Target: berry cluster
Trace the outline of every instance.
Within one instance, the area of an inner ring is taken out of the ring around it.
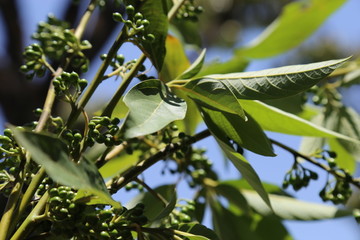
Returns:
[[[60,60],[64,56],[71,56],[70,65],[75,68],[79,68],[83,72],[88,70],[89,61],[82,52],[83,50],[91,48],[91,44],[87,41],[79,41],[74,34],[73,30],[69,30],[69,23],[62,21],[51,15],[49,15],[47,21],[39,23],[37,31],[33,36],[33,39],[38,40],[43,51],[46,56],[54,60]]]
[[[63,96],[65,101],[71,103],[75,103],[78,98],[87,85],[88,84],[86,79],[80,79],[78,74],[75,72],[70,73],[66,72],[64,72],[52,82],[57,96],[61,97]]]
[[[118,123],[119,125],[120,121],[118,118],[109,119],[111,118],[104,116],[95,116],[89,123],[88,125],[89,129],[88,135],[86,139],[86,142],[88,146],[93,146],[95,142],[102,144],[104,144],[108,147],[121,144],[122,140],[118,138],[117,133],[119,132],[119,128]]]
[[[183,200],[184,204],[177,203],[175,208],[174,209],[170,214],[168,219],[166,219],[163,223],[165,227],[176,227],[181,223],[188,223],[192,221],[193,221],[194,212],[195,208],[195,202],[192,200]]]
[[[19,167],[21,160],[22,150],[17,144],[15,140],[13,135],[12,130],[8,128],[4,130],[4,135],[0,135],[0,193],[7,195],[9,194],[13,185],[12,183],[15,181],[15,177],[19,171]]]
[[[34,78],[35,76],[40,77],[44,76],[46,70],[45,61],[46,61],[44,53],[41,47],[37,44],[33,44],[31,45],[26,47],[24,52],[23,55],[25,63],[25,64],[20,67],[21,72],[26,73],[26,78],[30,80]]]
[[[311,180],[317,180],[319,175],[315,172],[311,170],[304,167],[295,160],[295,162],[293,166],[286,174],[284,178],[283,185],[282,185],[285,190],[290,184],[292,186],[295,191],[297,191],[304,187],[308,186]]]
[[[324,187],[319,194],[323,201],[330,201],[336,204],[341,204],[346,202],[352,194],[352,190],[350,186],[351,175],[345,170],[338,167],[335,160],[337,156],[335,152],[329,151],[323,151],[322,157],[327,163],[332,172],[336,172],[338,176],[345,176],[344,178],[336,177],[333,179],[327,181]]]
[[[125,23],[124,24],[126,28],[127,36],[130,39],[134,38],[139,39],[143,41],[149,42],[153,42],[155,40],[155,36],[147,31],[147,28],[150,24],[149,20],[145,19],[142,13],[138,12],[136,12],[135,7],[132,5],[127,5],[126,7],[127,19],[125,20],[121,14],[117,12],[113,14],[113,17],[114,21]]]
[[[182,6],[178,11],[176,15],[176,18],[179,19],[183,19],[187,20],[196,21],[198,20],[198,15],[202,13],[203,11],[203,7],[199,6],[195,6],[195,0],[186,0],[184,4]]]

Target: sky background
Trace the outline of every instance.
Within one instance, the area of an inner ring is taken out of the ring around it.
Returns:
[[[321,41],[321,37],[325,35],[335,39],[340,45],[344,53],[344,58],[348,55],[360,55],[360,0],[349,0],[346,4],[329,19],[326,22],[305,44],[311,44],[317,41]],[[358,240],[360,235],[360,228],[352,218],[342,218],[335,220],[317,221],[309,222],[287,221],[285,223],[287,228],[296,240],[315,240],[322,239],[335,240],[339,239],[350,240]],[[275,147],[275,151],[278,156],[274,158],[264,157],[252,153],[246,152],[246,157],[258,173],[262,180],[279,185],[281,185],[284,175],[290,167],[292,163],[292,155],[280,149]],[[25,46],[34,42],[29,36],[36,30],[37,22],[46,20],[47,13],[53,13],[58,16],[63,9],[60,0],[23,0],[19,1],[22,11],[22,21],[26,26],[24,34],[25,38]],[[224,179],[232,179],[240,177],[237,170],[231,166],[225,167],[222,155],[213,138],[208,138],[196,144],[199,146],[208,148],[207,156],[214,162],[214,169],[219,170],[219,176]],[[318,193],[325,183],[325,175],[322,173],[318,182],[312,182],[309,188],[296,192],[290,192],[302,200],[321,203]],[[111,80],[106,82],[96,94],[97,97],[93,104],[98,104],[111,97],[114,87],[118,85],[119,81],[116,82]],[[275,58],[252,62],[247,70],[260,70],[274,65],[274,63],[279,65],[284,64],[283,57]],[[290,146],[296,149],[300,146],[301,137],[284,135],[275,133],[267,133],[269,137],[285,143]],[[350,105],[359,110],[357,104],[359,100],[358,94],[359,88],[356,87],[345,91],[346,95],[345,101]],[[207,56],[208,60],[221,56],[223,61],[231,56],[231,50],[217,49],[208,49]],[[164,178],[151,178],[151,176],[159,176],[159,165],[155,165],[145,176],[146,180],[153,181],[155,185],[164,183]],[[245,44],[261,32],[261,29],[255,29],[246,33],[239,38],[239,45]],[[129,46],[122,48],[123,54],[129,59],[139,57],[139,52]],[[191,197],[191,192],[183,190],[183,185],[180,192],[181,197]],[[3,34],[3,27],[0,20],[0,46],[3,46],[1,35]],[[91,79],[95,69],[91,69],[84,78]],[[1,108],[0,110],[0,128],[4,125],[5,121],[1,116]],[[0,55],[5,54],[3,49],[0,47]],[[296,51],[290,51],[287,55],[296,54]],[[209,217],[207,217],[206,224],[210,224]],[[105,48],[103,52],[107,52]]]

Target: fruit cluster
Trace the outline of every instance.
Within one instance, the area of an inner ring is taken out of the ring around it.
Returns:
[[[186,0],[184,4],[182,6],[178,11],[176,15],[176,18],[179,19],[183,19],[187,20],[196,21],[198,20],[198,15],[202,13],[203,11],[203,7],[199,6],[195,6],[195,0]]]
[[[295,191],[297,191],[304,187],[308,186],[311,180],[317,180],[319,175],[315,172],[311,170],[304,167],[296,161],[295,162],[293,166],[286,174],[284,178],[283,185],[282,185],[285,190],[290,184],[292,186]]]
[[[20,71],[24,73],[26,73],[26,78],[30,80],[34,78],[35,76],[40,77],[44,76],[46,70],[45,61],[46,61],[44,53],[41,47],[37,44],[31,44],[25,48],[23,55],[25,63],[25,64],[20,67]]]
[[[64,100],[71,103],[75,103],[77,99],[88,84],[86,79],[80,79],[78,74],[75,72],[70,73],[66,72],[63,72],[60,76],[55,79],[54,78],[53,84],[55,91],[56,95],[60,97],[64,97],[65,99]]]
[[[105,116],[96,116],[89,122],[88,126],[89,130],[88,135],[86,139],[86,142],[88,146],[93,146],[95,142],[102,144],[104,144],[108,147],[121,144],[122,140],[117,136],[118,131],[119,133],[119,127],[118,125],[121,121],[117,118],[110,119],[109,117]]]
[[[39,23],[37,31],[32,37],[39,42],[43,52],[48,57],[53,60],[58,61],[65,56],[71,57],[70,65],[74,68],[79,69],[83,72],[86,72],[88,69],[89,61],[82,52],[83,50],[91,48],[91,44],[87,40],[79,41],[72,30],[69,29],[69,24],[66,22],[58,19],[52,15],[49,15],[47,21]]]

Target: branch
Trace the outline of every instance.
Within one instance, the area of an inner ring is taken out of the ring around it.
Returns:
[[[149,168],[156,163],[166,158],[170,155],[181,149],[181,148],[184,144],[189,145],[199,141],[211,135],[210,131],[207,129],[203,131],[190,138],[188,141],[179,143],[175,143],[167,145],[166,147],[147,159],[141,162],[136,166],[130,169],[121,176],[117,181],[112,183],[111,187],[118,190],[125,186],[128,183],[136,179],[138,175],[145,171],[145,170]]]
[[[291,153],[296,157],[299,157],[311,163],[328,172],[337,178],[340,178],[346,181],[348,181],[360,189],[360,180],[352,177],[350,179],[349,177],[342,174],[326,165],[322,164],[308,156],[301,153],[277,141],[272,139],[270,139],[271,143],[278,146]]]

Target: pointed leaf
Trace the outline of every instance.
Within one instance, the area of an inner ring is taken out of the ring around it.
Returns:
[[[330,219],[339,217],[350,216],[353,214],[353,210],[343,209],[339,208],[335,206],[306,202],[302,201],[289,197],[269,194],[270,201],[274,210],[273,213],[265,203],[261,199],[256,192],[249,190],[242,190],[242,195],[246,198],[249,205],[255,210],[262,215],[270,215],[274,213],[278,216],[283,219],[292,220],[302,220],[306,221],[311,220]]]
[[[189,68],[190,64],[190,63],[185,53],[185,51],[181,42],[179,39],[171,35],[168,35],[166,39],[166,54],[163,66],[160,73],[160,78],[163,82],[167,82],[172,80]]]
[[[249,114],[253,116],[263,129],[265,130],[295,135],[306,136],[326,137],[333,138],[338,138],[354,142],[358,142],[357,140],[349,137],[327,129],[289,113],[285,112],[281,110],[258,101],[249,101],[245,100],[240,102],[244,108]]]
[[[239,50],[237,53],[250,58],[264,58],[277,55],[289,50],[297,46],[307,38],[335,11],[343,4],[347,1],[345,0],[334,0],[330,1],[326,0],[313,0],[305,1],[299,1],[293,2],[285,6],[281,15],[270,25],[266,28],[264,32],[245,48]]]
[[[190,233],[177,230],[174,230],[174,232],[178,235],[183,236],[190,240],[211,240],[208,238],[203,236],[197,235]]]
[[[165,43],[168,30],[167,9],[165,5],[165,1],[153,0],[148,0],[141,3],[140,11],[143,15],[145,20],[146,19],[151,23],[146,28],[146,33],[153,34],[156,40],[150,42],[146,40],[145,42],[143,39],[141,43],[143,46],[146,54],[152,62],[157,70],[160,71],[162,67],[166,52]]]
[[[275,156],[273,150],[272,145],[267,137],[261,128],[251,116],[247,114],[247,121],[243,120],[242,118],[237,115],[224,112],[216,111],[209,109],[205,107],[199,106],[201,112],[204,120],[209,129],[212,133],[214,135],[224,143],[226,143],[231,147],[232,147],[231,143],[232,141],[237,145],[245,148],[258,154],[269,156]]]
[[[204,62],[206,52],[205,48],[200,54],[198,57],[192,64],[189,68],[176,78],[177,79],[189,79],[198,74],[202,67]]]
[[[120,204],[112,199],[96,166],[85,158],[82,158],[79,164],[77,164],[70,160],[66,144],[56,137],[48,135],[36,133],[31,131],[24,131],[13,128],[14,135],[18,143],[30,153],[33,160],[44,167],[48,175],[55,181],[60,183],[77,189],[81,189],[97,196],[102,200],[103,204],[110,204],[116,207],[120,207]]]
[[[327,76],[349,58],[327,61],[301,65],[295,65],[250,72],[210,75],[195,79],[188,82],[184,87],[188,89],[188,92],[191,97],[196,98],[199,93],[203,96],[210,96],[210,98],[214,99],[211,94],[225,95],[229,95],[229,90],[236,98],[240,99],[261,100],[282,98],[294,95],[308,89]]]
[[[256,172],[249,163],[241,154],[236,152],[230,147],[225,143],[224,143],[219,139],[215,138],[227,157],[234,165],[241,174],[242,176],[251,186],[258,194],[268,207],[271,208],[271,204],[267,193],[263,186],[261,181],[259,177]]]
[[[130,138],[144,135],[152,133],[161,129],[173,121],[184,118],[186,113],[186,102],[173,94],[165,84],[158,80],[148,80],[138,84],[131,89],[124,98],[125,104],[129,107],[130,111],[128,116],[124,124],[123,129],[125,132],[125,137]]]

